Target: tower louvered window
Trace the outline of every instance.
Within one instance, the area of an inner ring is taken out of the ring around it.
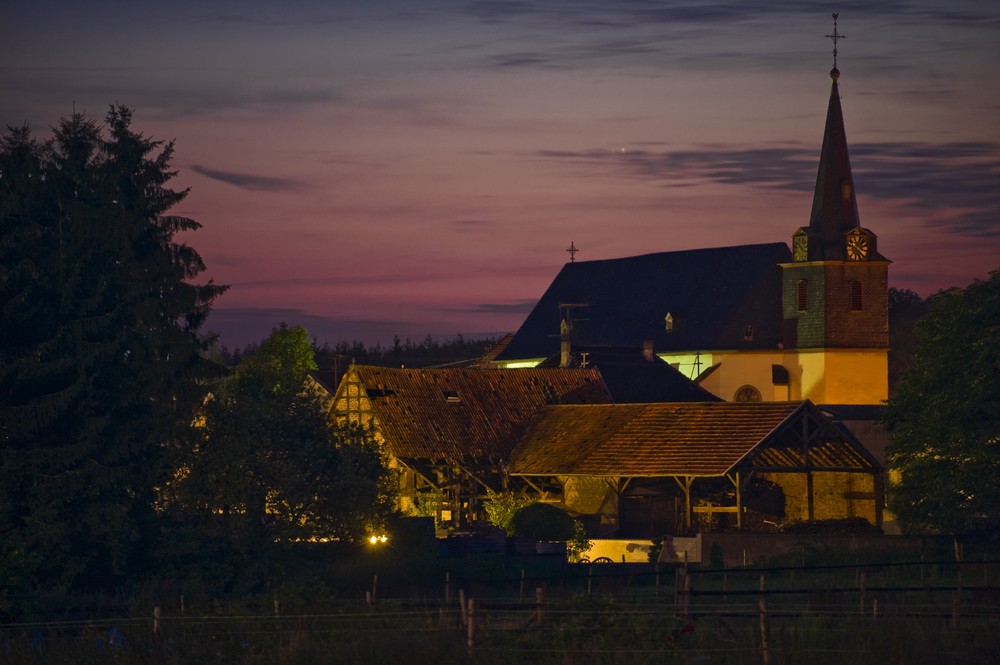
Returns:
[[[862,283],[858,280],[852,280],[850,283],[850,303],[852,311],[859,311],[863,309],[863,300]]]
[[[808,282],[804,279],[800,279],[797,284],[797,311],[804,312],[808,310]]]

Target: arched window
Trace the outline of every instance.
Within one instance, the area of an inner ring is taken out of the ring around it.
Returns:
[[[752,341],[753,339],[754,332],[752,324],[747,323],[745,327],[744,332],[744,341]]]
[[[797,311],[804,312],[808,310],[808,282],[804,279],[799,279],[797,285]]]
[[[762,396],[759,390],[751,385],[745,385],[736,390],[733,400],[735,402],[758,402],[762,401]]]
[[[861,281],[857,280],[852,280],[850,283],[850,306],[852,311],[859,311],[863,309],[863,294]]]
[[[672,332],[674,328],[674,319],[671,313],[667,312],[665,316],[665,331],[668,333]]]

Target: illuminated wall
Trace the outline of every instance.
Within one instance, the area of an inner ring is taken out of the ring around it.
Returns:
[[[758,392],[762,401],[796,401],[808,399],[817,404],[880,404],[888,398],[888,351],[884,349],[819,349],[813,350],[740,351],[704,353],[699,356],[717,366],[700,381],[700,386],[727,401],[735,401],[741,388],[752,387]],[[687,364],[680,364],[679,369],[691,371],[691,354],[686,354]],[[787,371],[787,382],[780,377],[781,373],[774,370],[775,365]],[[664,356],[664,360],[676,363],[677,356]],[[703,370],[713,365],[706,365]]]
[[[809,514],[809,496],[807,475],[803,473],[783,473],[763,474],[765,478],[779,485],[785,494],[785,521],[792,522],[839,519],[858,517],[866,519],[871,524],[876,524],[875,482],[872,475],[859,473],[824,472],[813,472],[812,477],[813,515]]]

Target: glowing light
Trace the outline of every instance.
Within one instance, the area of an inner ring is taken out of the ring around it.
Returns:
[[[386,543],[388,540],[388,536],[384,534],[378,534],[376,535],[371,535],[368,540],[371,545],[378,545]]]

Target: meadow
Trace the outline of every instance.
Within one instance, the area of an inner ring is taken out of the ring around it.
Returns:
[[[75,606],[0,625],[0,663],[164,663],[326,664],[571,663],[577,664],[704,663],[734,664],[851,663],[856,665],[995,663],[1000,655],[1000,560],[988,549],[967,552],[961,564],[943,557],[889,562],[882,553],[852,554],[803,550],[793,555],[740,568],[627,564],[571,564],[543,557],[480,556],[459,558],[366,553],[351,559],[325,560],[314,553],[309,564],[281,585],[226,595],[209,582],[176,584],[165,580],[114,596],[79,597]]]

